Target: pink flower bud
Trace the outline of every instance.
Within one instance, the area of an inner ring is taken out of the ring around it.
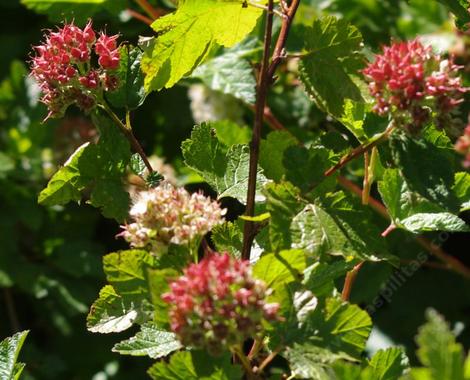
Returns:
[[[263,329],[263,321],[274,321],[279,319],[277,313],[280,305],[264,302],[268,293],[265,284],[261,281],[252,278],[249,262],[236,259],[227,254],[219,254],[215,253],[206,257],[197,264],[191,264],[180,278],[170,283],[170,292],[163,295],[162,299],[170,305],[170,321],[172,329],[184,345],[207,349],[212,355],[218,355],[224,350],[243,343],[247,338],[259,336]]]
[[[369,64],[367,68],[362,71],[369,84],[370,93],[377,100],[373,110],[381,115],[390,114],[395,121],[408,129],[418,131],[429,120],[431,113],[428,108],[438,113],[450,112],[461,101],[462,95],[466,90],[462,85],[461,80],[457,75],[460,68],[449,61],[441,60],[440,56],[433,53],[431,47],[425,47],[416,39],[411,41],[394,43],[389,47],[383,47],[383,54],[377,55],[375,61]],[[445,102],[441,99],[450,99]]]

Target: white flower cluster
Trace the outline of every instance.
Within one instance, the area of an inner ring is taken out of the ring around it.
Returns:
[[[137,194],[133,205],[130,211],[130,215],[135,222],[122,226],[123,231],[120,235],[134,247],[139,248],[148,248],[153,251],[158,251],[171,243],[180,245],[187,244],[196,238],[204,235],[217,225],[223,223],[223,215],[227,212],[217,203],[200,193],[189,194],[184,188],[177,188],[169,183],[165,182],[157,187]]]

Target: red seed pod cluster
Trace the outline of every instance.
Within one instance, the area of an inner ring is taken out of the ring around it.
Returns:
[[[470,124],[468,124],[464,131],[463,135],[458,139],[455,145],[455,149],[460,153],[464,155],[465,157],[463,164],[463,165],[466,169],[470,168]]]
[[[450,60],[442,60],[440,56],[432,52],[432,48],[423,46],[421,42],[416,39],[411,41],[393,43],[390,47],[383,47],[383,54],[377,55],[375,61],[362,71],[369,84],[369,89],[376,102],[373,110],[381,115],[390,114],[397,124],[403,126],[412,132],[417,132],[430,118],[433,112],[439,127],[445,127],[446,115],[462,101],[463,94],[466,90],[462,85],[461,78],[457,75],[460,68]]]
[[[118,36],[108,36],[102,33],[97,40],[91,21],[82,29],[72,24],[66,24],[55,32],[48,31],[45,36],[45,40],[43,44],[35,47],[36,55],[32,57],[31,68],[31,74],[39,85],[43,93],[42,101],[48,106],[49,112],[48,117],[61,117],[69,105],[75,104],[85,111],[89,111],[96,106],[98,98],[103,90],[115,90],[118,86],[117,77],[114,71],[119,65],[120,56],[116,41]],[[99,67],[94,67],[91,63],[93,48],[98,58]]]
[[[215,253],[206,257],[197,264],[192,264],[184,271],[184,275],[178,279],[170,283],[170,292],[162,296],[164,301],[171,305],[170,310],[171,329],[176,333],[183,345],[206,349],[212,355],[220,354],[224,349],[229,349],[244,342],[247,338],[256,336],[263,330],[262,321],[276,321],[279,305],[266,303],[265,299],[268,294],[266,286],[262,281],[254,279],[251,274],[249,262],[236,259],[227,254],[219,254]]]

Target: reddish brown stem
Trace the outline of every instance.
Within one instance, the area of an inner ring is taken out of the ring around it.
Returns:
[[[285,17],[282,23],[281,28],[278,39],[275,46],[272,59],[271,64],[268,70],[268,78],[272,79],[277,68],[284,56],[284,49],[292,22],[294,18],[298,8],[300,4],[300,0],[292,0],[290,6],[286,9],[284,9]]]
[[[444,251],[442,248],[432,243],[427,239],[423,237],[416,237],[417,242],[431,254],[441,260],[445,264],[448,269],[460,274],[467,278],[470,278],[470,269],[458,260]],[[357,197],[362,197],[363,190],[354,183],[343,176],[338,176],[338,183],[344,188],[359,196]],[[383,217],[390,220],[390,216],[385,206],[379,201],[373,197],[369,197],[369,201],[368,205],[375,211]],[[271,117],[266,119],[267,124],[274,130],[279,129],[289,131],[271,113]],[[277,121],[275,123],[271,122],[273,118]]]
[[[329,176],[333,174],[338,170],[342,168],[351,161],[367,152],[376,146],[388,139],[390,134],[394,129],[393,124],[388,127],[386,131],[382,133],[379,137],[372,141],[368,143],[359,146],[346,155],[342,157],[338,163],[329,169],[324,173],[325,176]]]
[[[147,14],[149,16],[155,20],[163,15],[162,11],[155,8],[146,0],[134,0]]]
[[[267,356],[263,361],[258,368],[257,367],[256,373],[261,373],[281,351],[282,347],[278,347]]]
[[[343,289],[342,294],[341,296],[343,301],[349,301],[352,289],[358,273],[364,263],[365,262],[361,262],[355,266],[352,270],[347,273],[345,280]]]
[[[424,237],[420,236],[416,236],[416,241],[431,254],[439,259],[455,272],[460,274],[467,278],[470,278],[470,269],[467,267],[457,259],[447,253],[440,247],[434,244]],[[354,193],[360,197],[362,193],[362,189],[361,188],[345,178],[340,176],[338,179],[339,184],[346,189],[347,189]],[[369,205],[376,211],[386,219],[390,219],[388,212],[384,205],[373,197],[370,197]]]
[[[256,188],[257,172],[259,156],[259,150],[261,135],[261,131],[264,119],[264,111],[269,84],[268,81],[268,69],[270,53],[270,48],[272,36],[273,16],[273,0],[269,0],[268,6],[268,10],[266,14],[266,24],[265,28],[263,56],[260,73],[257,85],[257,94],[255,108],[255,118],[251,143],[250,144],[250,151],[249,174],[247,197],[247,203],[245,215],[254,216]],[[242,258],[246,260],[250,258],[251,247],[254,237],[254,223],[246,221],[244,227],[244,236],[242,252]]]
[[[250,146],[250,156],[248,186],[247,197],[247,205],[245,213],[248,217],[254,215],[256,189],[257,173],[259,157],[259,148],[261,137],[261,132],[266,112],[266,101],[267,93],[275,71],[280,62],[280,58],[285,45],[290,27],[298,7],[300,0],[293,0],[282,22],[281,31],[274,50],[271,63],[269,63],[273,21],[273,0],[269,0],[266,15],[266,23],[264,41],[263,58],[257,85],[257,97],[255,107],[255,118],[252,139]],[[243,259],[250,259],[251,248],[255,235],[255,223],[246,221],[244,227],[244,232],[242,254]]]
[[[142,147],[139,142],[135,137],[133,133],[131,128],[126,126],[112,110],[108,106],[104,104],[99,104],[100,108],[104,110],[115,123],[123,134],[129,142],[132,148],[142,159],[150,174],[154,172],[154,171]]]
[[[132,9],[128,8],[127,11],[131,17],[132,17],[148,25],[151,25],[153,22],[153,20],[148,17],[137,12]]]

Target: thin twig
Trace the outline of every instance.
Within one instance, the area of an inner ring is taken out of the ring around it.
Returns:
[[[119,128],[131,145],[134,151],[139,154],[143,161],[149,172],[149,173],[153,173],[154,171],[142,147],[138,141],[135,137],[129,125],[127,126],[124,124],[122,122],[119,118],[107,105],[103,104],[99,104],[99,107],[103,109],[106,112]],[[129,117],[126,113],[126,119],[129,123]]]
[[[447,253],[440,247],[432,243],[424,237],[418,236],[416,238],[417,242],[431,254],[439,259],[451,270],[462,275],[467,278],[470,278],[470,269],[467,267],[457,259]],[[354,183],[341,175],[337,178],[339,185],[360,197],[362,197],[362,189]],[[370,207],[384,218],[390,221],[390,216],[385,206],[379,201],[370,195],[368,206]],[[270,118],[266,118],[267,124],[274,130],[282,129],[290,133],[290,132],[275,116],[271,114]],[[272,123],[274,118],[276,122]]]
[[[276,70],[278,66],[281,62],[284,55],[284,49],[292,22],[294,18],[298,8],[300,4],[300,0],[292,0],[292,1],[289,7],[285,12],[286,17],[284,18],[282,23],[281,28],[278,39],[275,46],[271,63],[268,72],[268,78],[272,79]]]
[[[266,24],[264,42],[263,58],[257,85],[257,97],[255,107],[255,117],[252,140],[250,146],[250,158],[248,183],[246,215],[250,216],[254,215],[258,162],[259,158],[259,148],[261,137],[261,131],[263,124],[266,111],[266,99],[269,86],[272,82],[273,76],[280,62],[280,58],[287,40],[288,33],[299,4],[301,0],[293,0],[282,22],[281,30],[272,57],[271,63],[269,63],[270,49],[272,37],[273,15],[272,11],[274,6],[273,0],[269,0],[268,5],[268,11],[266,15]],[[254,223],[245,221],[242,254],[242,258],[246,259],[250,258],[251,247],[255,236],[255,228]]]
[[[283,347],[278,347],[267,356],[257,369],[256,371],[257,373],[261,373],[277,355],[281,352],[282,348]]]
[[[249,173],[247,197],[247,205],[245,215],[254,216],[257,174],[259,155],[259,149],[261,137],[261,131],[264,119],[264,111],[269,83],[268,82],[268,69],[272,36],[273,16],[272,10],[273,8],[273,0],[269,0],[268,6],[269,10],[266,15],[266,23],[264,41],[263,59],[257,85],[257,94],[255,108],[255,118],[251,143],[250,144],[250,152]],[[251,247],[254,237],[254,223],[246,221],[244,227],[244,235],[242,253],[242,258],[248,260],[250,257]]]
[[[400,263],[403,264],[416,264],[419,266],[425,266],[430,268],[443,270],[452,271],[452,269],[447,266],[447,265],[443,263],[433,262],[427,261],[422,263],[416,260],[402,259],[400,259]]]
[[[354,159],[362,155],[378,145],[383,142],[387,140],[394,128],[394,124],[391,124],[384,132],[372,140],[354,149],[349,153],[341,158],[339,162],[324,173],[325,176],[330,176],[338,170],[342,168],[348,163]]]
[[[146,16],[132,9],[128,8],[127,11],[128,14],[132,17],[148,25],[151,25],[153,22],[153,20]]]
[[[238,348],[234,348],[232,352],[233,352],[240,361],[248,377],[248,379],[256,379],[256,376],[251,366],[250,362],[241,349],[237,347]]]
[[[163,12],[155,8],[146,0],[134,0],[151,18],[156,19],[162,16]]]
[[[17,314],[15,306],[13,297],[10,288],[5,288],[4,291],[4,295],[7,312],[10,323],[12,330],[13,334],[21,330],[21,328]]]
[[[263,340],[258,338],[257,337],[254,341],[252,346],[248,355],[248,359],[251,360],[257,355],[263,346]]]
[[[360,263],[353,267],[353,269],[346,274],[346,276],[343,289],[341,296],[342,300],[348,302],[350,298],[351,292],[358,273],[364,263],[365,262],[360,262]]]
[[[247,4],[256,8],[262,9],[268,12],[269,12],[269,10],[267,6],[256,3],[255,3],[252,1],[247,1]],[[272,13],[273,13],[281,18],[285,18],[287,16],[275,8],[274,10],[273,8]]]
[[[425,249],[434,256],[438,258],[443,262],[451,269],[455,272],[460,274],[467,278],[470,278],[470,269],[468,268],[456,258],[447,253],[440,247],[434,244],[424,237],[418,235],[415,239]],[[340,176],[338,179],[339,184],[346,189],[347,189],[354,193],[360,197],[362,193],[362,189],[361,188],[345,178]],[[373,197],[370,197],[369,205],[376,211],[386,219],[390,219],[388,212],[384,205]]]

